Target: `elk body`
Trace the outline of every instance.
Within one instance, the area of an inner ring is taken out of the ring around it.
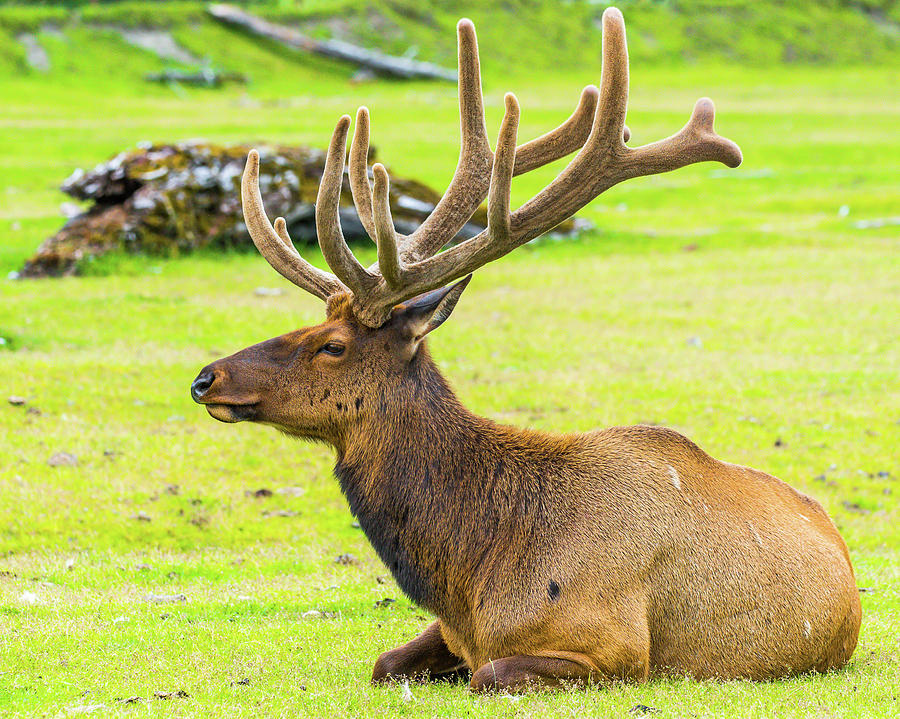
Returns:
[[[361,221],[379,248],[377,265],[360,266],[342,238],[337,213],[350,117],[342,117],[332,139],[316,206],[319,245],[334,275],[309,266],[294,249],[281,218],[269,224],[258,190],[258,156],[251,152],[242,184],[245,218],[254,242],[278,273],[326,301],[326,322],[260,343],[205,367],[192,385],[192,394],[217,420],[266,422],[292,435],[326,441],[337,450],[336,476],[360,525],[405,594],[438,618],[418,638],[378,657],[372,679],[448,675],[468,668],[474,690],[507,689],[676,674],[705,678],[772,678],[843,666],[855,648],[862,613],[847,547],[821,505],[768,474],[715,460],[676,431],[648,426],[618,427],[583,434],[553,435],[500,425],[467,411],[430,358],[424,337],[448,318],[474,270],[547,231],[617,182],[710,159],[736,167],[742,159],[737,145],[714,134],[712,102],[700,99],[687,126],[669,139],[633,149],[626,146],[627,56],[622,15],[613,8],[604,13],[601,88],[587,87],[574,114],[560,128],[516,148],[518,105],[511,94],[494,153],[486,139],[474,27],[466,20],[458,24],[462,151],[454,179],[430,218],[410,236],[396,235],[389,212],[387,172],[375,164],[371,187],[366,163],[369,127],[366,108],[359,110],[349,161],[350,184]],[[511,178],[578,150],[574,160],[543,191],[516,211],[508,210]],[[439,253],[487,196],[489,224],[484,233]]]

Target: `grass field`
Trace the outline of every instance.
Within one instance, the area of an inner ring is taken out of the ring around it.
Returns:
[[[470,408],[501,421],[561,432],[648,421],[685,432],[715,457],[767,470],[822,501],[849,542],[865,613],[860,646],[844,672],[774,683],[669,681],[522,697],[472,697],[463,685],[411,686],[411,701],[399,687],[371,688],[368,679],[376,654],[414,636],[429,619],[400,594],[358,529],[332,476],[330,451],[287,439],[265,427],[217,424],[188,398],[189,383],[204,364],[254,342],[321,319],[321,303],[289,287],[256,255],[107,259],[79,279],[0,283],[0,652],[0,716],[67,716],[74,708],[102,704],[101,716],[626,716],[635,704],[655,707],[661,716],[891,717],[900,714],[900,464],[898,168],[898,73],[885,68],[754,68],[704,66],[633,67],[629,120],[636,144],[656,139],[680,128],[697,96],[709,95],[718,102],[718,131],[741,144],[746,162],[737,171],[706,164],[616,187],[582,212],[599,227],[572,244],[543,240],[479,272],[454,314],[430,344],[442,367]],[[142,86],[135,80],[162,61],[124,48],[113,34],[42,36],[57,69],[42,77],[0,76],[0,273],[11,272],[60,224],[58,183],[77,166],[91,165],[138,141],[195,138],[325,143],[338,116],[365,102],[373,112],[373,141],[387,164],[439,187],[449,179],[457,154],[454,88],[383,82],[351,86],[340,69],[261,51],[247,40],[209,29],[183,40],[256,70],[249,90],[184,91]],[[582,85],[598,79],[596,65],[553,73],[487,71],[488,127],[498,127],[503,91],[516,90],[523,108],[521,138],[537,134],[567,117]],[[528,199],[559,167],[517,179],[513,201]],[[145,596],[184,593],[188,602],[159,605]],[[59,451],[77,456],[76,466],[49,466]],[[282,296],[256,296],[259,286],[287,288]],[[342,552],[359,558],[357,566],[334,563]],[[157,700],[156,691],[188,694]]]

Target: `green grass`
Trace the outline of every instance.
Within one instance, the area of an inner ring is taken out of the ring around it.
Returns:
[[[65,716],[72,707],[106,703],[100,715],[221,716],[624,716],[637,703],[661,709],[660,716],[817,717],[896,716],[900,710],[900,510],[900,385],[898,226],[859,228],[855,222],[897,216],[897,71],[885,68],[643,67],[634,63],[629,123],[639,144],[676,131],[700,94],[717,100],[719,131],[740,143],[747,161],[735,172],[708,164],[616,187],[582,212],[600,228],[577,243],[542,241],[479,271],[452,318],[435,336],[431,348],[466,404],[481,414],[512,423],[561,432],[637,422],[664,423],[687,434],[716,457],[768,470],[823,502],[848,541],[862,593],[864,617],[859,649],[844,672],[771,683],[665,681],[518,698],[470,696],[463,685],[412,686],[413,701],[404,703],[400,688],[372,688],[367,680],[376,655],[419,632],[428,618],[400,594],[359,531],[331,474],[328,449],[292,441],[264,427],[220,425],[189,400],[188,385],[203,364],[251,343],[321,319],[321,303],[292,290],[256,255],[108,259],[82,279],[0,283],[0,550],[0,716]],[[139,81],[161,62],[89,27],[43,36],[55,68],[46,76],[3,79],[0,125],[0,273],[12,271],[60,224],[58,183],[75,167],[91,165],[140,140],[197,138],[325,143],[338,116],[365,101],[373,112],[373,143],[396,170],[441,186],[451,175],[457,151],[454,88],[420,83],[348,84],[346,69],[272,53],[211,25],[183,41],[253,74],[250,88],[174,93]],[[498,127],[504,90],[517,91],[523,108],[523,139],[553,126],[568,115],[582,85],[597,79],[595,64],[553,73],[488,67],[485,82],[491,135]],[[521,203],[554,174],[552,168],[516,180],[513,199]],[[296,486],[306,493],[254,499],[247,491]],[[186,604],[148,605],[145,595],[185,593]],[[76,467],[50,467],[47,459],[60,450],[78,455]],[[333,558],[348,551],[360,559],[359,566],[337,566]],[[258,297],[258,286],[288,288],[283,296]],[[190,696],[159,701],[153,693],[177,690]],[[26,398],[25,407],[5,403],[11,394]]]

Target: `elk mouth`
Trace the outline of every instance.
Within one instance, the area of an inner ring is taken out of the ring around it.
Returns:
[[[258,403],[242,404],[208,403],[210,404],[204,404],[210,416],[219,421],[226,423],[234,423],[253,420],[256,416],[258,408]]]

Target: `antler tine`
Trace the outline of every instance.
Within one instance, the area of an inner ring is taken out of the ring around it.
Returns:
[[[367,107],[363,106],[357,110],[355,127],[349,155],[349,174],[352,197],[361,223],[372,240],[376,241],[376,228],[373,220],[372,197],[372,190],[368,177],[368,158],[370,127],[369,113]]]
[[[516,160],[514,174],[520,175],[560,158],[580,148],[584,143],[590,132],[599,94],[598,89],[592,84],[583,89],[578,105],[573,113],[565,122],[555,129],[516,148]]]
[[[446,191],[428,218],[410,235],[401,242],[401,255],[408,261],[416,261],[432,255],[451,239],[468,220],[484,199],[488,189],[491,163],[493,158],[487,138],[484,114],[477,40],[473,22],[463,18],[457,25],[458,43],[458,90],[461,136],[461,150],[456,170]]]
[[[241,187],[243,212],[246,225],[252,240],[262,255],[277,272],[294,284],[322,299],[326,299],[332,295],[346,289],[337,278],[314,267],[301,257],[297,252],[289,238],[283,218],[277,218],[274,229],[270,223],[265,212],[259,187],[259,153],[255,150],[250,150],[242,178]]]
[[[458,41],[458,94],[461,129],[461,159],[466,159],[467,155],[482,154],[488,162],[492,159],[487,135],[483,105],[479,52],[474,24],[468,19],[462,19],[457,23]]]
[[[509,211],[511,182],[514,174],[517,152],[516,143],[519,118],[519,107],[516,97],[508,92],[505,96],[505,114],[499,134],[493,164],[488,201],[488,222],[487,233],[491,241],[500,245],[506,245],[510,238],[510,215]]]
[[[390,208],[389,195],[389,179],[387,171],[379,162],[373,165],[374,187],[375,226],[379,269],[387,285],[394,289],[402,287],[405,273],[399,262],[396,236]]]
[[[602,61],[600,95],[593,128],[586,145],[602,143],[610,148],[623,144],[629,85],[629,68],[624,19],[618,8],[607,8],[602,15]]]
[[[678,133],[668,138],[634,149],[628,154],[629,177],[660,173],[680,168],[686,165],[704,161],[718,161],[733,169],[742,163],[742,153],[735,143],[716,134],[714,130],[714,104],[710,98],[701,98],[696,103],[690,119]]]
[[[516,150],[515,177],[561,158],[581,148],[585,143],[591,132],[599,96],[599,91],[595,85],[589,85],[583,89],[578,105],[573,113],[563,124],[551,131],[537,138],[519,146]],[[627,126],[623,129],[623,139],[626,143],[632,134]]]
[[[340,226],[339,209],[347,134],[351,120],[348,115],[343,115],[338,122],[330,143],[316,201],[315,216],[319,245],[328,265],[337,276],[353,293],[355,297],[362,297],[379,279],[368,273],[356,259],[346,243]]]

